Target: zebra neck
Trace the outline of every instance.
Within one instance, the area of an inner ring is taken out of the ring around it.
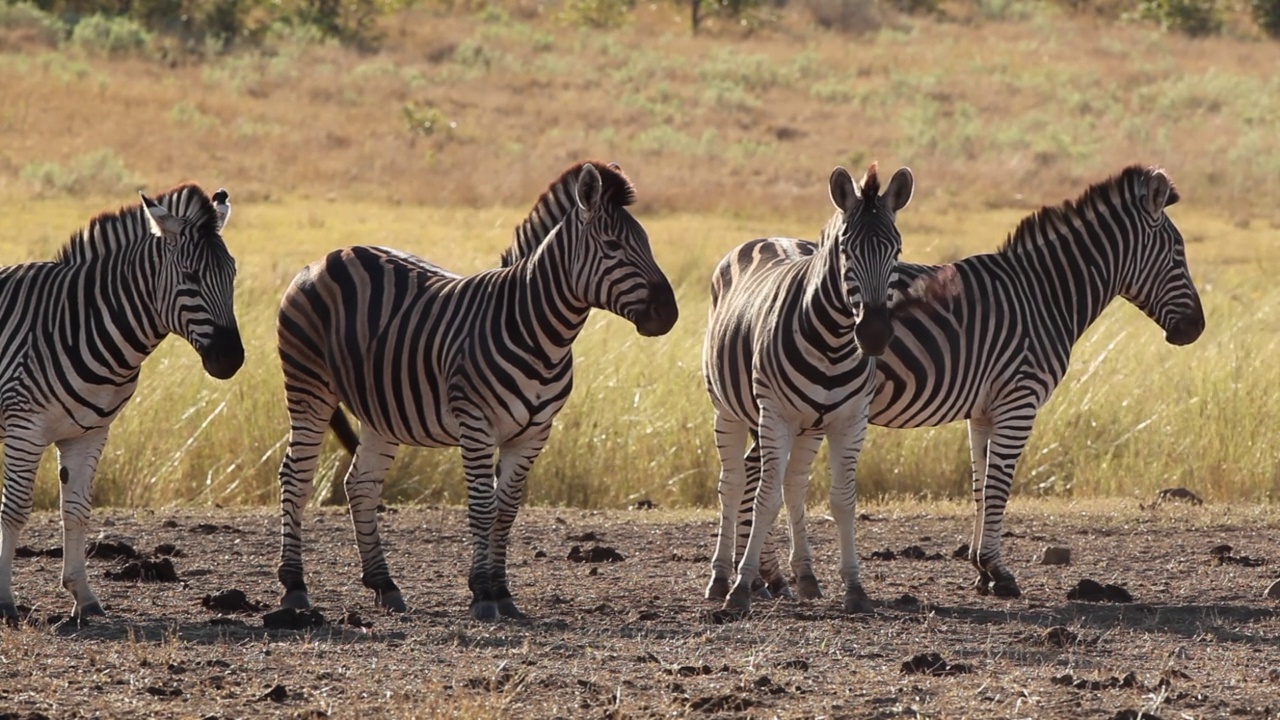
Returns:
[[[509,340],[537,356],[545,365],[555,365],[563,360],[577,336],[585,325],[591,307],[581,297],[573,281],[576,274],[563,242],[554,237],[551,242],[545,243],[533,257],[514,266],[510,275],[513,281],[508,288],[508,309],[516,323]]]
[[[120,377],[132,376],[169,333],[156,301],[156,281],[160,263],[159,242],[149,237],[129,242],[70,267],[70,280],[67,285],[66,312],[61,323],[60,340],[69,347],[94,347],[102,353],[103,369],[110,368],[111,374]]]
[[[1051,325],[1057,337],[1070,339],[1068,347],[1074,344],[1095,321],[1117,295],[1121,259],[1116,248],[1110,246],[1095,232],[1085,232],[1083,242],[1071,237],[1061,237],[1021,251],[1014,256],[1038,316]]]
[[[846,294],[840,268],[840,248],[837,240],[833,239],[820,245],[819,252],[810,258],[810,266],[806,275],[800,321],[806,330],[821,329],[824,335],[834,335],[839,336],[852,333],[856,322],[855,312]]]

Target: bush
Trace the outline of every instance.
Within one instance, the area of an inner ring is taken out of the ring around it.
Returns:
[[[60,19],[27,2],[19,2],[11,4],[0,4],[0,27],[18,31],[44,44],[55,45],[66,37],[68,28]]]
[[[1261,30],[1270,37],[1280,39],[1280,0],[1250,0],[1250,7],[1253,17]]]
[[[83,19],[75,25],[70,38],[71,45],[92,53],[100,53],[109,55],[146,54],[151,42],[151,34],[141,25],[129,17],[107,17],[98,13]]]
[[[629,14],[634,4],[631,0],[567,0],[557,17],[563,22],[574,26],[594,28],[610,28],[619,27],[627,23],[630,18]]]
[[[122,160],[112,150],[103,150],[74,159],[66,166],[50,162],[34,162],[23,167],[19,174],[21,178],[29,184],[36,195],[40,197],[78,195],[114,195],[137,189],[140,185],[135,175],[126,168]]]
[[[883,25],[879,7],[875,0],[805,0],[804,5],[818,24],[825,28],[858,33],[878,30]]]
[[[1223,13],[1216,0],[1143,0],[1141,16],[1159,22],[1163,29],[1181,32],[1193,37],[1201,37],[1220,33],[1224,25]]]

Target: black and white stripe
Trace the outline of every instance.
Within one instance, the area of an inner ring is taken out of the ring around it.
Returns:
[[[363,581],[383,607],[403,611],[405,602],[390,573],[379,537],[376,512],[383,480],[399,446],[460,447],[467,483],[473,554],[469,580],[474,618],[520,615],[507,586],[506,559],[508,537],[523,496],[526,475],[549,437],[553,419],[569,396],[573,378],[571,346],[594,306],[630,320],[642,336],[668,333],[679,315],[672,288],[653,258],[646,232],[625,208],[636,200],[634,188],[616,165],[582,163],[569,168],[539,200],[497,269],[462,278],[412,255],[376,246],[339,249],[301,271],[283,298],[279,316],[279,343],[292,430],[281,470],[282,542],[279,572],[285,607],[309,606],[302,564],[301,515],[312,493],[319,448],[330,423],[356,455],[345,482],[363,570]],[[358,442],[338,404],[345,404],[362,422]]]
[[[1165,210],[1180,198],[1163,170],[1133,166],[1087,190],[1076,201],[1042,209],[1023,220],[998,252],[973,256],[945,266],[901,264],[897,289],[910,297],[895,313],[896,333],[886,352],[876,362],[877,384],[869,421],[874,425],[898,428],[937,426],[966,418],[969,424],[976,515],[968,558],[978,570],[977,592],[1015,598],[1022,593],[1000,554],[1002,524],[1016,465],[1029,438],[1036,415],[1064,376],[1074,344],[1116,296],[1129,300],[1164,330],[1168,344],[1187,345],[1201,336],[1205,321],[1199,296],[1188,271],[1183,238]],[[779,239],[770,252],[809,257],[819,250],[811,243]],[[774,561],[765,560],[770,584],[786,584]],[[737,530],[740,553],[753,529],[744,524]]]
[[[726,609],[746,613],[760,577],[760,553],[764,537],[780,510],[785,492],[793,536],[792,564],[804,597],[820,595],[804,527],[803,483],[796,482],[795,468],[808,468],[825,434],[831,444],[831,508],[840,526],[841,576],[845,585],[845,607],[865,611],[870,605],[861,584],[854,542],[855,475],[858,456],[865,437],[875,356],[884,351],[893,333],[887,302],[902,243],[895,224],[896,214],[910,201],[914,186],[909,169],[898,170],[882,197],[875,164],[859,184],[841,167],[830,178],[830,196],[837,210],[823,231],[815,252],[800,257],[789,246],[769,240],[751,242],[729,253],[715,269],[703,363],[704,378],[715,409],[716,446],[720,457],[721,539],[714,558],[709,597],[725,597]],[[734,557],[733,532],[747,479],[743,453],[750,437],[760,452],[759,491],[751,493],[754,526],[765,532],[750,532],[744,552],[739,555],[737,582],[729,589]]]
[[[35,477],[42,453],[52,443],[58,448],[64,533],[63,585],[74,595],[76,616],[103,614],[102,606],[88,585],[85,564],[85,531],[90,509],[90,488],[111,424],[135,391],[142,362],[169,333],[184,337],[201,356],[205,370],[215,378],[230,378],[243,365],[244,353],[232,305],[236,266],[220,235],[230,211],[227,192],[220,189],[211,199],[197,186],[188,184],[114,213],[101,214],[73,236],[52,262],[34,262],[0,268],[0,415],[0,438],[4,443],[4,484],[0,546],[0,616],[17,615],[11,584],[13,556],[32,508]]]

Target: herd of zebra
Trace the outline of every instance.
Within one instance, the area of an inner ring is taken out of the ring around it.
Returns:
[[[913,175],[903,167],[883,187],[875,163],[859,181],[837,167],[828,185],[835,212],[815,242],[776,237],[745,242],[715,267],[702,370],[715,413],[721,516],[708,596],[741,615],[755,597],[793,594],[768,536],[785,500],[791,541],[790,565],[801,598],[821,596],[803,518],[811,464],[825,435],[831,446],[831,512],[837,524],[845,610],[861,613],[873,607],[860,581],[854,526],[856,466],[869,423],[904,429],[969,420],[976,516],[969,558],[978,571],[977,592],[1015,598],[1021,590],[1000,556],[1001,526],[1013,475],[1038,411],[1063,377],[1073,345],[1115,296],[1122,296],[1144,311],[1176,346],[1195,341],[1205,327],[1202,307],[1186,266],[1183,238],[1164,210],[1180,197],[1163,170],[1133,166],[1087,189],[1078,199],[1028,215],[998,251],[938,266],[903,263],[896,217],[914,195]],[[617,165],[583,161],[563,171],[518,226],[498,268],[463,278],[413,255],[381,247],[342,247],[302,269],[283,295],[277,322],[291,432],[281,467],[281,605],[310,607],[302,559],[302,515],[313,491],[322,438],[331,428],[354,457],[345,481],[365,585],[382,608],[402,612],[407,605],[387,566],[375,514],[385,476],[400,445],[461,448],[472,542],[470,613],[479,620],[522,616],[510,592],[506,569],[508,542],[529,472],[573,386],[572,345],[593,307],[624,317],[645,337],[667,334],[679,318],[673,288],[653,258],[646,231],[627,209],[636,199],[635,187]],[[47,446],[57,446],[64,535],[62,584],[74,597],[76,617],[104,613],[86,578],[85,545],[92,482],[111,424],[136,389],[141,363],[169,333],[187,339],[212,377],[229,379],[245,362],[233,304],[236,265],[221,236],[230,213],[229,193],[185,184],[134,206],[97,216],[50,261],[0,267],[0,440],[4,443],[3,505],[0,511],[0,616],[18,615],[11,582],[15,550],[32,508],[36,469]],[[358,432],[340,406],[359,418]]]

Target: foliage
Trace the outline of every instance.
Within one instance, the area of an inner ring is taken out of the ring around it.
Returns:
[[[877,30],[883,25],[877,0],[804,0],[804,4],[819,26],[842,31],[859,33]]]
[[[566,0],[557,16],[561,21],[569,25],[599,29],[620,27],[630,21],[630,13],[634,6],[634,0]]]
[[[1263,32],[1273,38],[1280,39],[1280,0],[1250,0],[1249,4],[1254,20]]]
[[[44,43],[50,45],[55,45],[68,35],[68,26],[58,18],[46,12],[34,4],[27,2],[17,2],[9,4],[0,3],[0,28],[23,31],[34,36]]]
[[[151,34],[139,23],[128,17],[109,17],[98,13],[85,18],[75,25],[70,38],[71,45],[89,52],[110,55],[145,55],[149,50],[152,40]]]
[[[1224,27],[1225,19],[1217,0],[1142,0],[1141,13],[1144,18],[1155,20],[1165,29],[1183,33],[1192,37],[1201,37],[1220,33]]]
[[[75,159],[66,165],[50,162],[31,163],[22,168],[19,176],[30,185],[37,196],[81,195],[86,193],[99,194],[123,194],[138,187],[138,181],[135,175],[127,169],[122,160],[111,150],[101,150]]]

